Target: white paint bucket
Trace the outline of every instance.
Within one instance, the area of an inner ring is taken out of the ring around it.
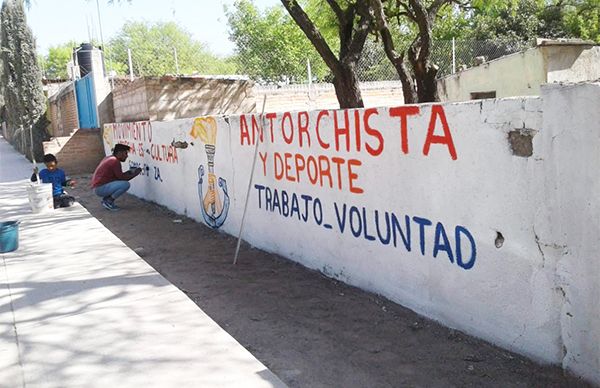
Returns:
[[[27,186],[28,197],[31,208],[33,213],[38,213],[53,210],[53,192],[51,183],[32,183]]]

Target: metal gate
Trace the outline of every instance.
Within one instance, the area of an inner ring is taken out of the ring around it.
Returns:
[[[75,86],[77,101],[77,105],[79,121],[79,128],[98,128],[98,123],[96,102],[92,75],[91,73],[80,79],[75,81]]]

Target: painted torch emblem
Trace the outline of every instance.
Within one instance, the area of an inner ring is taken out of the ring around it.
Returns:
[[[218,228],[223,224],[227,217],[230,201],[227,190],[226,180],[220,177],[218,179],[218,186],[223,190],[223,201],[216,187],[217,181],[217,177],[214,172],[214,161],[216,150],[217,126],[216,120],[212,117],[200,117],[195,119],[190,134],[194,139],[199,138],[204,144],[207,157],[208,174],[206,179],[207,183],[207,189],[205,195],[203,188],[205,172],[204,165],[201,164],[198,169],[198,192],[201,205],[202,214],[205,221],[212,228]]]

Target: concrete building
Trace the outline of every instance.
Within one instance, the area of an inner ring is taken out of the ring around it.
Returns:
[[[515,96],[539,96],[541,85],[546,83],[591,81],[600,79],[600,47],[593,42],[577,40],[551,40],[539,39],[535,48],[499,58],[451,75],[439,80],[440,100],[450,102],[486,98],[499,98]]]

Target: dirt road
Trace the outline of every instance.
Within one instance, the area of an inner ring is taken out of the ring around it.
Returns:
[[[261,361],[291,387],[455,387],[476,386],[513,387],[577,387],[586,385],[576,378],[565,376],[560,368],[538,365],[524,358],[453,330],[443,327],[383,298],[332,280],[283,258],[243,245],[237,266],[231,265],[236,243],[235,238],[215,231],[164,208],[127,195],[119,200],[120,212],[109,212],[101,207],[98,199],[89,190],[89,177],[78,177],[78,188],[71,191],[84,206],[109,229],[173,284],[186,293],[192,300]]]

